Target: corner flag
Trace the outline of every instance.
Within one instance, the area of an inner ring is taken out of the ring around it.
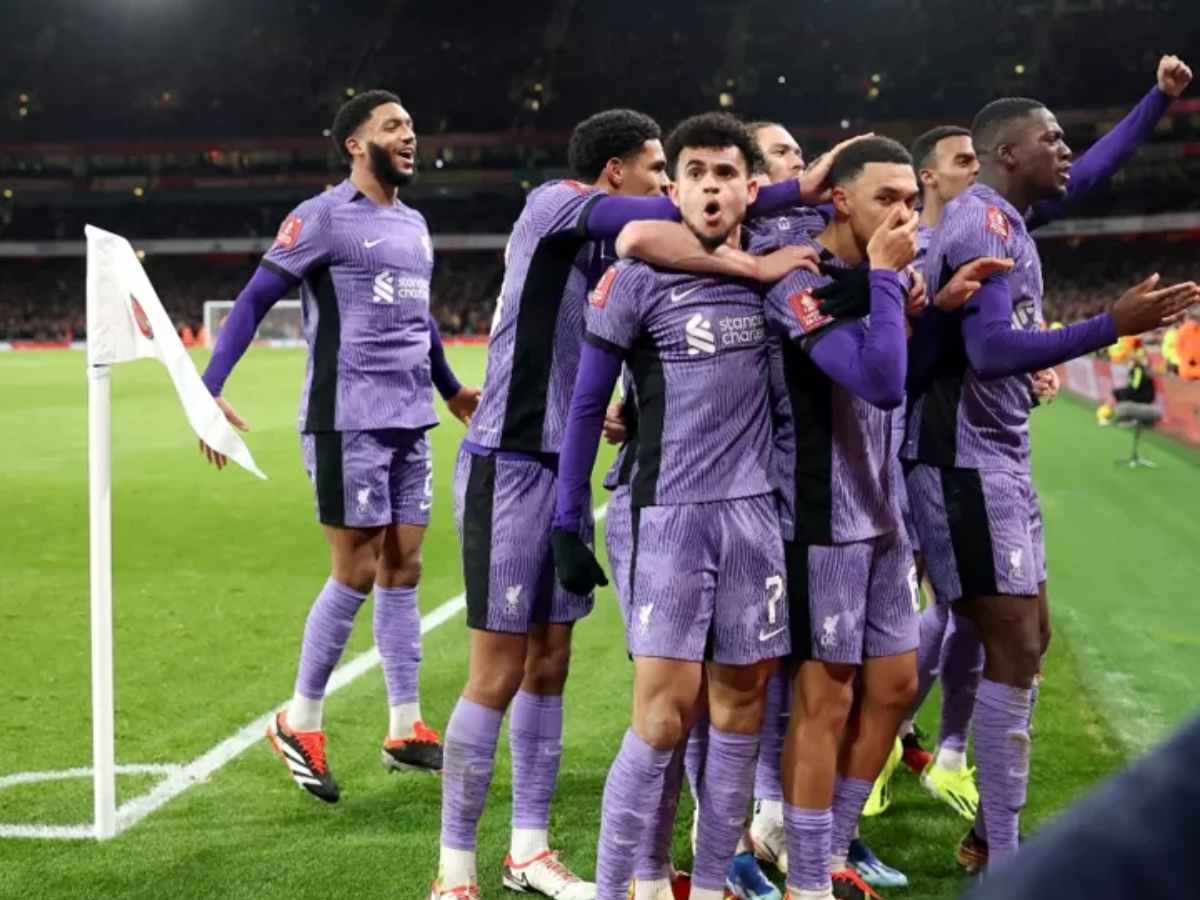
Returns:
[[[260,478],[265,478],[240,437],[235,433],[203,383],[129,242],[120,236],[89,225],[85,227],[87,250],[86,302],[89,400],[88,405],[93,769],[95,836],[102,841],[116,836],[121,818],[116,806],[113,667],[111,483],[111,365],[141,358],[157,358],[167,369],[191,427],[202,441]]]

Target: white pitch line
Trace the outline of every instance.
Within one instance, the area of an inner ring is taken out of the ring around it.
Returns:
[[[121,805],[117,811],[116,833],[120,834],[158,810],[193,786],[203,781],[263,738],[267,727],[275,713],[286,706],[286,700],[258,717],[190,763],[172,768],[169,775],[148,792]],[[63,826],[25,825],[0,825],[0,838],[89,839],[95,836],[94,825]],[[332,675],[326,690],[326,696],[339,691],[379,664],[380,658],[376,647],[372,647],[338,668]],[[465,593],[460,593],[441,604],[421,619],[421,634],[425,635],[447,622],[465,607]],[[606,502],[593,511],[594,520],[598,523],[604,520],[608,506]],[[22,776],[39,773],[18,773]]]

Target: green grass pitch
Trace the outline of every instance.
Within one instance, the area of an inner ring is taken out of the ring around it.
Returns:
[[[301,469],[294,421],[304,357],[299,352],[255,350],[232,378],[227,395],[252,426],[248,443],[271,480],[263,483],[234,468],[220,473],[204,466],[163,370],[151,361],[117,367],[113,373],[117,754],[120,763],[182,763],[197,757],[290,694],[304,617],[328,570],[326,550],[313,518],[311,491]],[[1126,760],[1155,742],[1189,713],[1200,678],[1200,615],[1191,592],[1197,457],[1162,440],[1147,443],[1158,470],[1130,472],[1112,464],[1128,447],[1128,432],[1096,429],[1085,406],[1062,400],[1034,415],[1035,470],[1046,514],[1055,632],[1037,718],[1027,831],[1033,830]],[[344,792],[341,804],[326,807],[296,789],[263,741],[111,842],[0,840],[0,897],[423,898],[436,865],[440,793],[436,778],[384,774],[376,757],[387,719],[382,677],[375,669],[330,699],[326,710],[330,759]],[[6,524],[0,583],[0,776],[90,765],[85,375],[83,354],[49,352],[0,355],[0,493]],[[552,823],[553,839],[580,874],[592,875],[602,780],[628,720],[630,674],[615,604],[607,591],[577,632],[566,706],[565,752]],[[908,873],[915,886],[889,895],[916,898],[954,897],[964,888],[950,855],[965,826],[900,772],[893,810],[866,825],[864,834],[883,858]],[[425,546],[421,606],[427,611],[462,590],[449,490],[461,426],[450,420],[434,431],[436,508]],[[441,729],[466,676],[465,628],[461,614],[426,637],[422,684],[425,718]],[[71,824],[90,818],[90,782],[78,779],[0,789],[0,823]],[[499,868],[508,837],[510,771],[505,737],[478,843],[484,897],[500,897]],[[482,380],[483,348],[458,346],[449,351],[463,381]],[[692,807],[685,797],[675,844],[678,863],[690,863],[685,826]],[[119,780],[124,801],[147,791],[155,778],[141,774]],[[370,617],[361,615],[347,657],[370,646]],[[934,731],[937,708],[929,703],[922,721]]]

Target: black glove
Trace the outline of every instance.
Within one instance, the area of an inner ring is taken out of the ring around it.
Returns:
[[[830,283],[814,290],[811,295],[820,301],[820,310],[823,314],[836,318],[859,318],[869,314],[871,301],[869,268],[863,267],[847,268],[821,263],[821,272],[834,280]]]
[[[591,593],[596,586],[604,586],[608,584],[607,577],[593,554],[576,532],[557,528],[552,530],[551,541],[557,579],[564,589],[574,594],[586,596]]]

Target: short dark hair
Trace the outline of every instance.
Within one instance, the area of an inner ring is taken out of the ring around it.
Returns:
[[[375,108],[386,103],[401,103],[398,96],[388,90],[376,89],[358,94],[341,106],[335,115],[331,130],[331,138],[341,158],[349,164],[352,158],[345,145],[346,140],[365,122],[369,119]]]
[[[714,148],[737,147],[745,159],[748,175],[760,171],[764,165],[757,143],[747,126],[733,115],[723,112],[711,112],[690,117],[681,121],[669,135],[664,148],[669,172],[675,172],[682,151],[686,148],[708,147]]]
[[[990,152],[994,147],[997,140],[1007,125],[1014,121],[1025,117],[1036,110],[1045,109],[1044,103],[1029,98],[1015,97],[1008,97],[991,101],[978,112],[971,125],[972,136],[977,153]]]
[[[625,159],[641,151],[646,141],[660,139],[661,129],[655,120],[649,116],[631,109],[611,109],[597,113],[578,123],[573,130],[568,147],[568,162],[574,176],[589,183],[597,180],[609,160],[613,158]]]
[[[893,163],[907,165],[912,165],[912,158],[909,153],[899,142],[887,137],[877,136],[856,141],[843,148],[833,160],[828,179],[829,184],[834,185],[845,183],[857,177],[869,163]]]
[[[959,126],[945,125],[933,128],[918,136],[913,142],[910,149],[914,169],[918,175],[921,169],[928,166],[938,143],[947,138],[963,136],[971,137],[971,133],[969,129]]]

